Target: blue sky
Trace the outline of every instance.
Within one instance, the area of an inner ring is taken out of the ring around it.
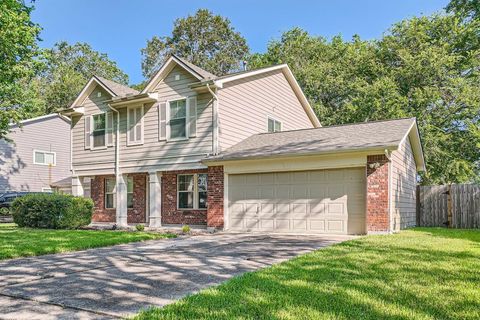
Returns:
[[[405,18],[421,15],[428,15],[445,7],[448,1],[444,0],[321,0],[314,1],[302,0],[289,1],[283,0],[244,0],[240,1],[226,0],[212,0],[204,1],[182,0],[170,1],[138,0],[134,1],[126,0],[36,0],[32,19],[43,27],[41,47],[51,47],[56,42],[65,40],[71,43],[78,42],[87,42],[97,51],[107,53],[110,58],[118,63],[119,67],[129,75],[131,83],[138,83],[142,81],[140,50],[153,35],[163,36],[171,33],[173,22],[176,18],[193,14],[198,8],[207,8],[215,13],[229,18],[234,26],[247,40],[252,52],[264,52],[269,41],[279,37],[282,32],[297,26],[305,29],[312,34],[328,37],[339,34],[349,40],[353,34],[358,34],[364,39],[378,38],[388,29],[391,24]]]

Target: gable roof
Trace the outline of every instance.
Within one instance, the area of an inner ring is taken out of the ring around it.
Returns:
[[[113,97],[121,96],[134,95],[140,93],[134,89],[119,83],[104,78],[99,76],[93,75],[84,87],[72,104],[70,108],[74,108],[79,106],[83,101],[93,90],[98,84]]]
[[[425,170],[422,149],[415,118],[403,119],[359,123],[308,129],[295,130],[273,133],[264,133],[251,136],[228,149],[220,155],[207,158],[206,161],[219,161],[242,160],[275,157],[309,155],[328,153],[360,151],[365,151],[377,149],[382,151],[386,150],[396,150],[409,136],[418,170]]]
[[[141,93],[145,93],[149,91],[160,81],[165,78],[168,73],[172,70],[175,65],[179,65],[180,66],[200,81],[209,80],[216,78],[215,75],[201,68],[174,54],[172,54],[166,61],[162,66],[151,78],[147,83],[145,87]]]
[[[96,78],[100,81],[112,91],[114,92],[116,96],[120,96],[135,95],[139,93],[139,91],[122,84],[112,81],[99,76],[93,76]]]
[[[214,83],[217,87],[222,88],[224,84],[230,82],[266,73],[279,70],[282,72],[287,80],[298,99],[312,123],[316,127],[321,127],[321,124],[309,102],[304,93],[293,74],[293,73],[287,64],[283,64],[252,70],[243,71],[219,77],[214,80]]]

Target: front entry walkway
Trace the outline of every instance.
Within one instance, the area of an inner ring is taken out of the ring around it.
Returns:
[[[225,233],[168,240],[155,240],[70,253],[11,260],[0,262],[0,319],[110,319],[135,314],[141,309],[154,305],[161,306],[171,303],[175,300],[207,287],[218,284],[236,275],[268,266],[307,252],[352,238],[348,236],[295,236],[239,234]]]

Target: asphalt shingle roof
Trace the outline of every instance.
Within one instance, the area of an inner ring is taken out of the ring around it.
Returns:
[[[352,151],[371,148],[382,148],[398,146],[414,122],[414,118],[403,119],[360,123],[289,131],[273,133],[266,133],[254,135],[242,141],[226,150],[221,154],[217,156],[206,158],[209,160],[238,160],[250,158],[261,158],[275,156],[298,154],[298,155],[340,151]]]
[[[139,91],[119,83],[112,81],[99,76],[94,76],[100,81],[118,96],[122,96],[133,95],[139,94]]]
[[[205,80],[209,80],[217,78],[217,76],[193,64],[185,59],[180,57],[176,55],[174,55],[175,57],[176,58],[186,65],[186,66],[199,75]]]

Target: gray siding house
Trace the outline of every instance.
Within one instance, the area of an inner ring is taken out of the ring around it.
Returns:
[[[52,114],[22,121],[19,125],[12,125],[11,130],[6,139],[0,139],[0,192],[13,191],[50,192],[53,183],[71,176],[70,167],[70,120],[57,114]]]
[[[61,112],[72,120],[72,191],[75,195],[91,197],[95,203],[93,221],[121,225],[143,223],[152,227],[188,225],[245,232],[320,233],[359,234],[391,232],[414,225],[413,212],[415,197],[414,189],[417,172],[424,169],[423,153],[415,118],[327,127],[322,126],[288,66],[280,65],[219,76],[214,75],[173,54],[140,92],[97,76],[92,77],[69,109]]]

